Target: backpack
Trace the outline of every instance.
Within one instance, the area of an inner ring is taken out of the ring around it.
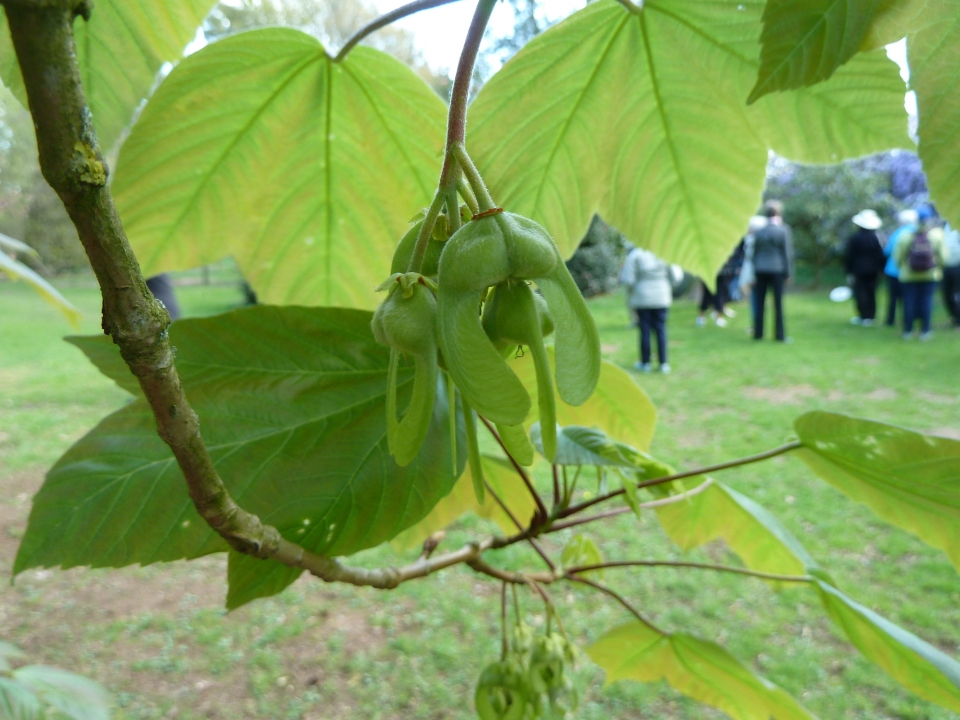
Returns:
[[[918,230],[915,234],[910,245],[907,258],[910,269],[915,272],[924,272],[932,270],[936,267],[936,260],[933,246],[928,237],[926,231]]]

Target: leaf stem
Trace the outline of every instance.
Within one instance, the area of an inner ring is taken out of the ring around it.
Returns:
[[[540,523],[545,522],[549,515],[548,511],[539,495],[536,491],[529,477],[525,471],[508,450],[494,427],[485,417],[478,415],[493,437],[507,456],[533,498],[537,506],[538,519]]]
[[[758,462],[795,450],[803,446],[801,442],[791,442],[768,451],[754,455],[694,470],[679,473],[638,483],[637,488],[639,489],[667,483],[677,480]],[[580,512],[587,508],[620,495],[626,492],[621,488],[617,490],[570,507],[560,513],[558,517],[567,517]]]
[[[458,1],[459,0],[417,0],[384,14],[368,23],[352,35],[333,58],[333,62],[341,62],[357,44],[370,34],[398,20],[421,11],[431,9]]]
[[[464,174],[470,186],[476,194],[479,205],[481,211],[495,207],[492,197],[487,189],[479,172],[466,150],[465,145],[461,142],[454,145],[451,149],[453,155]]]
[[[632,614],[640,621],[656,632],[664,635],[667,634],[644,616],[619,594],[608,587],[594,581],[575,575],[567,575],[566,579],[588,585],[599,591],[604,593],[613,598]]]
[[[770,573],[732,566],[682,561],[652,561],[617,561],[572,567],[566,570],[566,574],[574,574],[583,572],[613,568],[634,567],[662,567],[687,568],[718,571],[756,577],[761,579],[788,582],[809,583],[814,579],[808,575],[795,575]]]
[[[466,203],[472,214],[477,214],[480,210],[478,203],[474,194],[468,183],[461,176],[457,182],[457,188],[459,193]]]
[[[493,497],[495,501],[508,516],[521,533],[517,536],[518,540],[525,540],[530,543],[552,571],[556,569],[555,565],[546,554],[544,551],[523,526],[505,503],[493,489],[489,483],[485,479],[484,484],[487,492]],[[510,543],[502,544],[496,543],[499,547],[503,547]]]
[[[446,195],[442,190],[438,190],[435,194],[434,198],[425,215],[423,221],[408,268],[408,272],[419,272],[422,266],[427,244],[431,236],[437,219],[445,201]]]

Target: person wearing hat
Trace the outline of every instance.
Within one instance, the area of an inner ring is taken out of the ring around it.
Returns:
[[[853,217],[852,222],[858,229],[847,238],[845,246],[844,263],[847,275],[853,279],[851,283],[858,316],[851,318],[852,323],[865,326],[873,326],[876,315],[876,294],[878,278],[885,265],[886,260],[877,230],[882,226],[882,221],[874,210],[866,208]]]
[[[919,215],[915,209],[906,209],[899,212],[897,216],[899,227],[890,235],[884,248],[884,253],[887,259],[884,271],[888,293],[888,303],[885,324],[889,327],[894,327],[896,320],[896,309],[901,300],[901,294],[899,278],[899,266],[894,252],[898,243],[905,233],[916,231]]]
[[[899,267],[899,278],[904,308],[904,339],[911,340],[913,327],[918,318],[921,323],[920,340],[928,340],[932,337],[931,320],[935,288],[942,275],[941,270],[945,256],[943,229],[933,225],[937,212],[929,205],[922,205],[918,210],[918,224],[917,229],[904,233],[893,252]]]

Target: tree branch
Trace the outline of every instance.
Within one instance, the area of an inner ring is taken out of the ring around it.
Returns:
[[[636,488],[640,489],[667,483],[677,480],[758,462],[789,452],[802,447],[802,442],[791,442],[768,451],[754,455],[714,465],[675,474],[638,483]],[[560,513],[558,517],[569,517],[587,508],[620,495],[626,492],[621,488],[617,490],[570,507]]]
[[[484,481],[486,491],[490,494],[505,513],[517,527],[520,533],[517,537],[517,541],[522,540],[528,541],[541,557],[552,571],[555,570],[555,565],[531,535],[528,528],[524,528],[506,504],[493,489],[487,481]],[[511,542],[494,541],[494,547],[504,547]]]
[[[348,55],[350,51],[366,37],[376,31],[400,19],[419,12],[459,1],[460,0],[417,0],[384,14],[370,22],[355,33],[349,38],[333,59],[334,62],[340,62]]]
[[[482,416],[478,415],[491,434],[508,458],[527,488],[534,500],[537,507],[538,521],[543,523],[549,517],[549,513],[541,498],[536,491],[529,477],[525,471],[508,450],[492,423]]]
[[[552,573],[524,573],[504,570],[491,566],[480,557],[467,561],[466,564],[475,571],[506,583],[524,585],[528,584],[528,580],[532,579],[539,583],[548,584],[557,580],[557,577]]]
[[[98,280],[102,296],[102,328],[119,347],[123,359],[137,378],[156,420],[158,433],[171,449],[186,480],[189,495],[200,516],[235,550],[262,559],[271,558],[290,566],[303,568],[326,580],[387,587],[478,556],[492,541],[432,559],[424,559],[399,569],[372,570],[348,568],[333,559],[320,556],[282,538],[278,530],[242,509],[230,496],[201,438],[198,418],[184,394],[166,331],[171,321],[165,308],[150,293],[119,219],[106,179],[107,171],[84,96],[72,27],[76,15],[88,16],[91,8],[87,0],[3,0],[35,127],[42,174],[61,199],[74,224]]]
[[[661,634],[666,634],[638,611],[620,595],[611,589],[601,584],[577,575],[565,575],[566,579],[574,582],[578,582],[589,586],[612,597],[639,620],[653,630]]]

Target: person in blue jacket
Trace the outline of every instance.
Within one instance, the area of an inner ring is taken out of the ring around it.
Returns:
[[[891,234],[884,248],[884,254],[887,259],[884,271],[888,293],[888,300],[885,324],[889,327],[895,326],[897,305],[902,299],[899,277],[899,268],[894,251],[898,242],[905,234],[915,232],[919,219],[918,212],[912,208],[899,212],[898,217],[899,227]]]

